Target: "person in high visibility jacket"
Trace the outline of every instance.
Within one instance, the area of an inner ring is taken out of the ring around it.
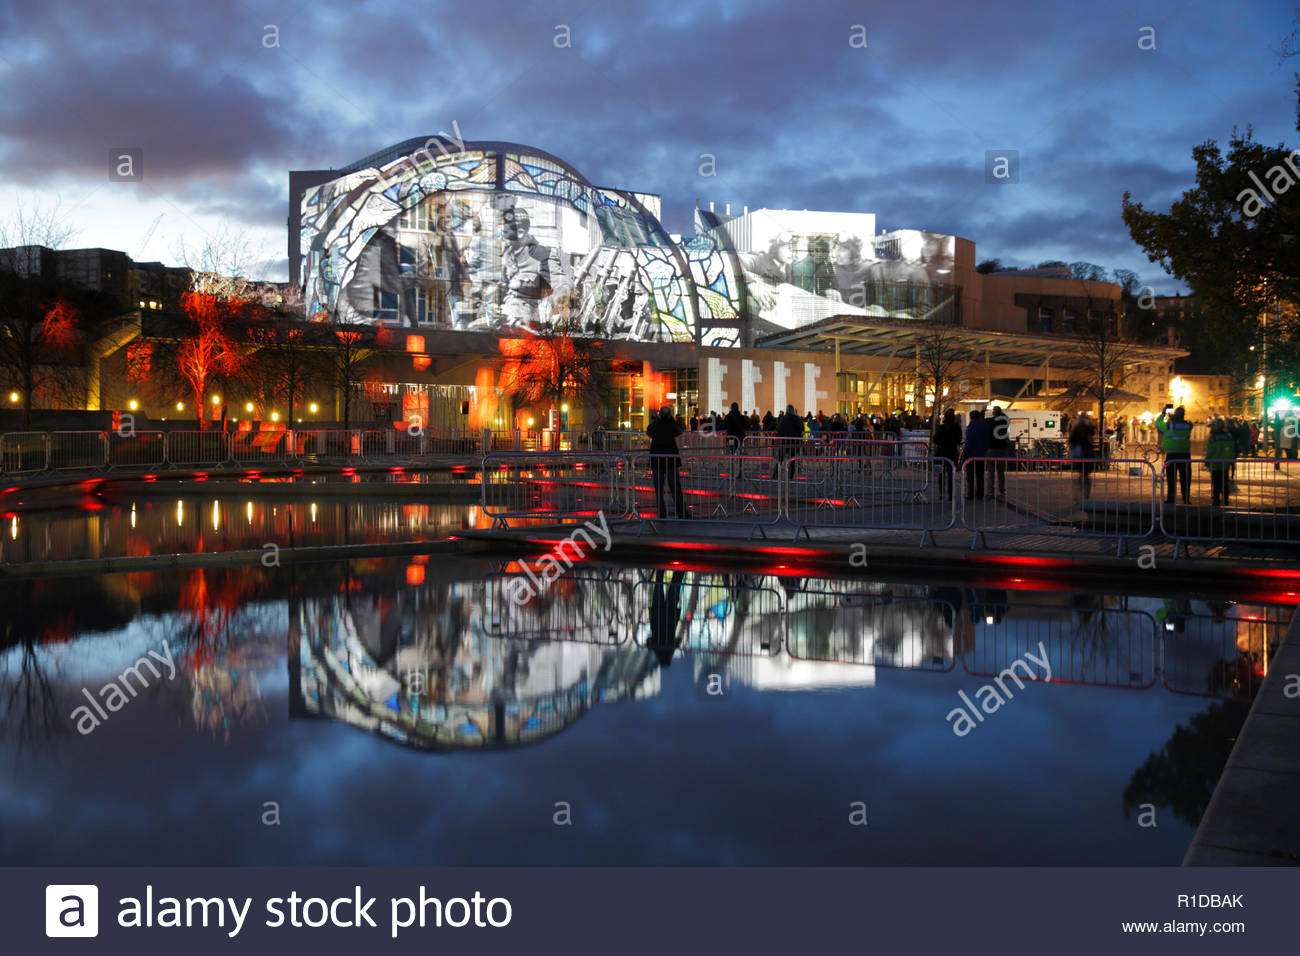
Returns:
[[[1212,506],[1228,505],[1231,488],[1231,468],[1238,452],[1236,440],[1229,430],[1225,421],[1221,418],[1216,418],[1212,423],[1205,451],[1206,466],[1211,472],[1212,495]]]
[[[1155,425],[1161,436],[1161,442],[1166,461],[1164,470],[1166,490],[1165,503],[1174,504],[1174,480],[1176,475],[1181,492],[1182,503],[1189,504],[1191,440],[1192,423],[1186,421],[1184,406],[1178,406],[1169,417],[1167,408],[1156,420]]]

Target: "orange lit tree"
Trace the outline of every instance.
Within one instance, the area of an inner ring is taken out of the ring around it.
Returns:
[[[603,341],[579,337],[579,324],[575,309],[565,308],[557,311],[553,321],[536,332],[526,332],[522,338],[500,339],[498,344],[503,360],[499,386],[515,401],[526,405],[553,407],[575,397],[584,405],[604,407],[612,386],[612,357]]]
[[[243,317],[247,303],[237,298],[222,298],[215,294],[191,290],[181,296],[181,305],[192,327],[175,345],[176,368],[190,390],[201,429],[208,425],[204,413],[204,396],[209,383],[214,380],[228,386],[244,364],[244,354],[235,341],[234,327]]]
[[[31,428],[33,406],[38,399],[73,399],[79,379],[78,347],[80,340],[81,311],[49,282],[0,269],[0,378],[7,390],[18,394],[23,414],[23,429]]]

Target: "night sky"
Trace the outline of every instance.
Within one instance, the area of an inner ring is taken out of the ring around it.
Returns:
[[[1122,192],[1162,210],[1192,183],[1191,146],[1251,124],[1263,142],[1296,144],[1294,69],[1277,51],[1296,25],[1296,0],[1260,0],[1234,5],[1207,2],[971,3],[967,0],[895,4],[756,2],[454,3],[255,0],[195,4],[145,0],[27,3],[0,0],[0,217],[15,201],[54,208],[79,230],[71,245],[117,248],[139,258],[178,262],[180,238],[192,247],[223,228],[248,231],[266,278],[285,279],[286,170],[341,166],[402,139],[458,129],[465,139],[513,140],[562,156],[596,184],[662,194],[667,228],[688,233],[694,202],[874,212],[878,228],[922,228],[975,239],[979,256],[1027,266],[1044,259],[1085,260],[1132,269],[1162,292],[1185,288],[1145,259],[1119,219]],[[119,147],[143,149],[142,183],[109,182],[109,151]],[[986,184],[985,150],[1019,150],[1019,184]],[[1144,27],[1153,27],[1155,50],[1139,49]],[[165,217],[142,250],[148,227],[161,212]]]

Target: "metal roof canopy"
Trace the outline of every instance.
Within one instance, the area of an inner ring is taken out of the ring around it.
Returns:
[[[763,336],[755,342],[755,347],[834,351],[838,347],[840,354],[907,357],[934,329],[934,325],[886,320],[859,316],[834,316],[799,328]],[[1081,351],[1076,340],[1064,337],[970,329],[960,326],[951,326],[952,345],[958,356],[990,361],[1002,364],[1038,365],[1050,357],[1053,369],[1084,369],[1093,365]],[[1165,364],[1190,353],[1181,348],[1123,343],[1127,362]]]

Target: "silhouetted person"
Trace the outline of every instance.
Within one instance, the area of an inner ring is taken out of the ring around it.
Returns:
[[[962,457],[964,469],[965,495],[966,500],[983,499],[985,495],[985,461],[975,459],[983,459],[988,453],[989,431],[982,411],[976,410],[970,413],[970,421],[966,429]]]
[[[804,439],[804,424],[791,403],[777,423],[777,446],[776,450],[778,463],[773,475],[774,480],[781,464],[796,456]],[[797,461],[789,467],[789,477],[793,478],[797,466]]]
[[[946,495],[951,494],[953,476],[960,453],[962,438],[961,428],[953,409],[949,408],[944,412],[942,420],[935,432],[933,444],[933,453],[937,458],[946,459],[947,463],[940,463],[942,493]]]
[[[653,575],[650,610],[650,635],[646,648],[653,651],[660,665],[665,668],[670,666],[676,649],[680,644],[678,633],[682,584],[685,571],[673,571],[665,592],[662,570],[656,570]]]
[[[652,440],[649,451],[658,513],[659,518],[667,518],[664,497],[665,482],[673,495],[676,518],[687,518],[679,476],[680,454],[676,440],[683,430],[673,416],[671,406],[663,406],[660,410],[658,416],[645,430]]]
[[[727,437],[730,453],[737,458],[735,465],[735,477],[741,477],[742,462],[739,460],[746,432],[749,426],[749,421],[739,409],[738,403],[733,402],[729,411],[724,419],[723,424]]]
[[[1009,432],[1009,418],[1000,407],[996,406],[992,410],[992,416],[989,422],[989,455],[995,459],[1004,459],[1010,456],[1012,445]],[[994,489],[995,493],[1005,496],[1006,484],[1007,462],[994,460],[991,465],[994,478]]]

